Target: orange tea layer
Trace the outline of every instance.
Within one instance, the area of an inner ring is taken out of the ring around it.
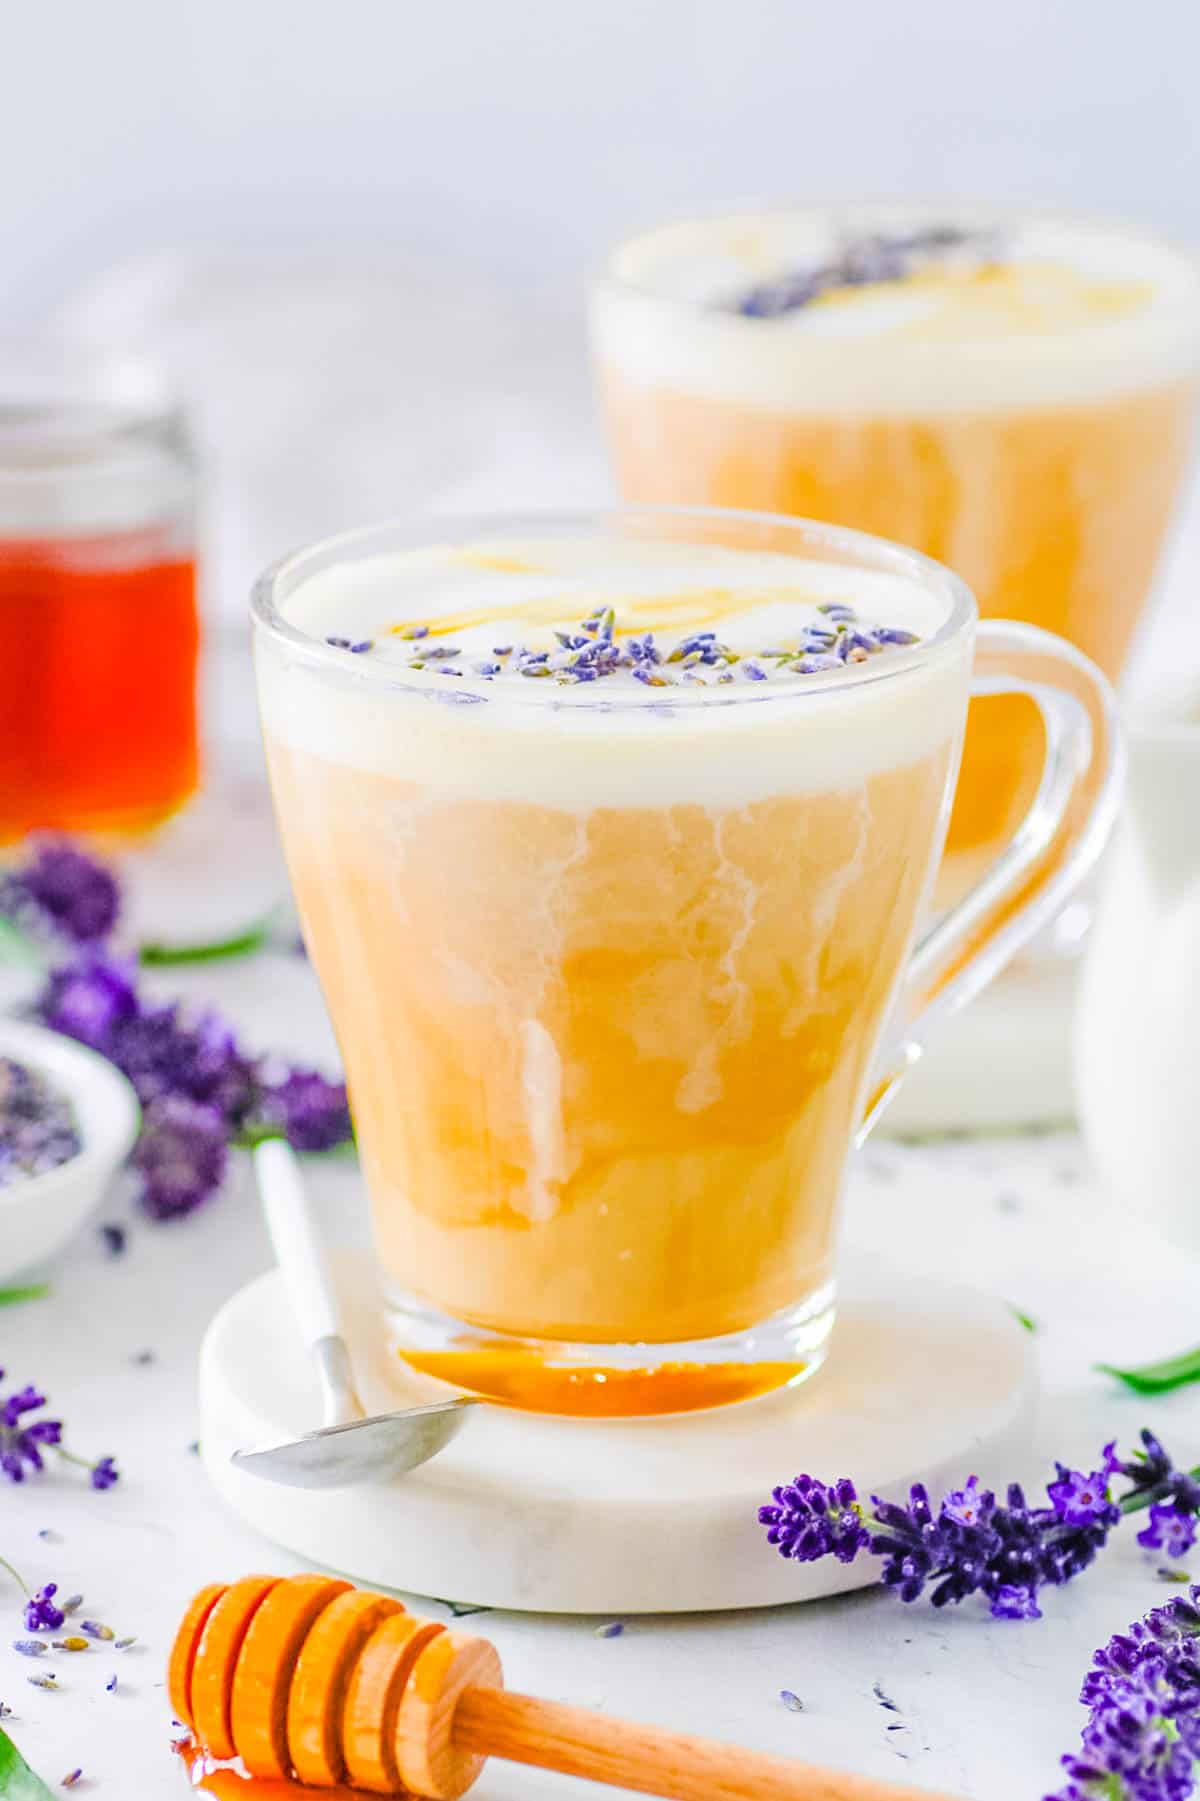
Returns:
[[[621,491],[632,501],[703,503],[774,511],[854,526],[918,548],[955,569],[976,593],[983,616],[1020,618],[1070,638],[1117,680],[1148,593],[1188,450],[1200,349],[1200,281],[1193,260],[1130,232],[1052,221],[999,221],[957,231],[935,218],[888,211],[855,215],[852,240],[828,213],[755,216],[663,229],[624,245],[594,298],[594,337]],[[974,705],[950,841],[953,851],[993,850],[1029,802],[1040,772],[1043,736],[1031,703],[1003,697]]]
[[[311,577],[285,605],[304,642],[259,636],[259,687],[278,811],[304,926],[345,1056],[380,1254],[397,1288],[473,1327],[548,1339],[679,1344],[737,1330],[805,1303],[828,1283],[844,1158],[938,848],[962,720],[969,642],[947,628],[951,586],[764,553],[585,537],[371,558]],[[623,658],[614,674],[573,681],[569,656]],[[456,659],[413,654],[431,644],[461,651]],[[548,660],[527,672],[513,645]]]

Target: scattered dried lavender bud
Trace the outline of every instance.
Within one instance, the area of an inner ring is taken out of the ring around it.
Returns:
[[[41,1074],[10,1058],[0,1056],[0,1189],[53,1170],[78,1155],[83,1146],[72,1106]]]
[[[90,1638],[103,1641],[111,1641],[115,1638],[112,1628],[102,1623],[90,1620],[85,1620],[80,1623],[80,1630]]]
[[[114,1640],[114,1649],[121,1651],[127,1650],[137,1642],[136,1635],[128,1635]]]
[[[899,1707],[886,1693],[878,1681],[873,1686],[873,1693],[880,1706],[889,1712],[897,1713],[901,1711]]]
[[[595,1628],[595,1636],[604,1639],[611,1639],[622,1635],[624,1630],[624,1624],[620,1622],[612,1622]]]
[[[91,1647],[88,1639],[77,1635],[72,1635],[60,1640],[53,1641],[53,1648],[60,1651],[75,1652],[88,1651]]]
[[[126,1249],[127,1241],[127,1233],[124,1227],[115,1223],[105,1223],[100,1226],[99,1231],[102,1242],[110,1256],[115,1257],[122,1255]]]
[[[49,1647],[45,1641],[41,1641],[29,1639],[20,1639],[12,1641],[12,1648],[20,1654],[27,1657],[35,1657],[43,1655]]]
[[[75,1613],[83,1603],[83,1595],[78,1592],[68,1597],[63,1603],[60,1610],[64,1617],[69,1617]]]
[[[105,1684],[106,1692],[111,1693],[116,1692],[118,1685],[118,1678],[115,1672]]]
[[[0,1700],[0,1720],[13,1717],[13,1709],[5,1703]]]
[[[28,1675],[27,1681],[37,1688],[49,1691],[55,1691],[59,1687],[57,1677],[51,1672],[39,1673]]]
[[[63,1542],[61,1534],[53,1529],[47,1528],[42,1528],[38,1530],[37,1536],[44,1542],[57,1544]]]
[[[152,1349],[146,1348],[133,1354],[130,1360],[136,1367],[147,1367],[157,1362],[156,1354]]]
[[[72,1788],[76,1786],[82,1778],[83,1774],[82,1768],[76,1768],[63,1777],[62,1782],[62,1786],[68,1788]]]
[[[792,1690],[782,1689],[779,1695],[780,1700],[789,1711],[800,1712],[804,1711],[804,1703]]]

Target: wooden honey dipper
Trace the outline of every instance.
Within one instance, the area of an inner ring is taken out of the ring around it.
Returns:
[[[216,1759],[240,1757],[253,1777],[288,1778],[325,1788],[344,1784],[381,1794],[455,1801],[472,1786],[489,1755],[676,1801],[950,1801],[947,1797],[636,1724],[504,1690],[500,1659],[489,1641],[410,1614],[391,1597],[355,1589],[345,1581],[313,1574],[285,1578],[255,1576],[207,1587],[196,1594],[178,1630],[169,1661],[169,1694],[176,1715]]]

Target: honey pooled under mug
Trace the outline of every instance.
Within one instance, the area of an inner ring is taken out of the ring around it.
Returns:
[[[935,1009],[973,991],[1092,858],[1096,835],[1070,800],[1106,793],[1107,745],[1087,764],[1085,707],[1050,703],[1047,719],[1059,789],[1014,840],[985,893],[910,957],[941,849],[971,680],[974,607],[951,573],[883,542],[792,521],[666,511],[356,533],[289,560],[265,577],[254,599],[260,701],[278,815],[305,931],[344,1055],[381,1262],[402,1354],[420,1370],[517,1405],[583,1414],[675,1412],[745,1398],[806,1375],[821,1361],[833,1320],[835,1243],[845,1164],[872,1094],[896,1063],[918,1000],[948,978]],[[1029,628],[989,626],[976,656],[977,689],[1064,688],[1104,716],[1104,683],[1077,655]],[[1033,878],[1032,899],[1014,917],[1013,896]]]

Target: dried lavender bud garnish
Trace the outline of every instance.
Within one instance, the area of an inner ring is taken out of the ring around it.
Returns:
[[[112,1628],[100,1622],[89,1620],[82,1620],[80,1624],[80,1630],[90,1638],[95,1640],[109,1642],[113,1641],[115,1636]]]
[[[76,1768],[62,1778],[62,1786],[68,1788],[72,1788],[78,1785],[83,1776],[83,1772],[82,1768]]]
[[[901,1710],[895,1702],[883,1689],[879,1682],[874,1682],[872,1690],[873,1694],[879,1705],[887,1711],[898,1714]]]
[[[75,1593],[68,1597],[61,1605],[61,1611],[66,1618],[77,1612],[83,1601],[83,1594]]]
[[[779,1693],[779,1698],[782,1703],[789,1711],[800,1712],[804,1711],[804,1704],[800,1697],[792,1691],[787,1689],[782,1689]]]
[[[604,1639],[611,1639],[623,1635],[625,1625],[621,1622],[612,1622],[595,1628],[595,1636]]]
[[[1090,1566],[1123,1516],[1150,1509],[1150,1523],[1137,1537],[1146,1550],[1178,1557],[1193,1546],[1200,1509],[1200,1471],[1179,1470],[1154,1434],[1143,1429],[1140,1449],[1125,1461],[1116,1456],[1115,1442],[1104,1446],[1099,1468],[1089,1473],[1059,1464],[1047,1491],[1048,1506],[1029,1506],[1020,1485],[1009,1485],[1003,1504],[974,1477],[934,1506],[923,1484],[913,1484],[906,1504],[872,1496],[868,1512],[847,1480],[829,1486],[804,1475],[774,1490],[772,1503],[758,1510],[769,1541],[783,1557],[805,1562],[833,1555],[846,1563],[865,1553],[881,1558],[880,1579],[908,1603],[927,1592],[934,1607],[957,1603],[976,1593],[986,1600],[995,1619],[1039,1619],[1039,1590],[1066,1583]],[[1130,1484],[1115,1500],[1110,1487],[1115,1476]]]
[[[60,1640],[53,1641],[52,1649],[74,1653],[91,1650],[89,1639],[76,1635],[72,1635]]]
[[[0,1056],[0,1189],[43,1174],[67,1162],[78,1155],[83,1146],[72,1105],[45,1077],[11,1058]]]
[[[111,1693],[117,1692],[118,1684],[118,1676],[114,1673],[105,1684],[106,1692]]]
[[[38,1538],[44,1542],[51,1543],[62,1543],[62,1535],[50,1528],[40,1528],[37,1534]]]
[[[113,1642],[115,1651],[125,1651],[137,1642],[136,1635],[128,1635],[115,1639]]]
[[[57,1678],[53,1672],[39,1672],[27,1676],[26,1680],[32,1685],[42,1690],[53,1691],[58,1689],[58,1683]]]
[[[671,646],[659,646],[653,631],[625,634],[612,607],[600,608],[575,628],[555,629],[556,650],[509,645],[492,646],[492,659],[469,664],[470,672],[487,681],[512,676],[571,685],[591,682],[625,672],[646,687],[707,686],[731,681],[733,667],[740,666],[743,679],[756,683],[829,672],[919,642],[917,635],[899,627],[865,624],[848,603],[828,602],[817,609],[826,617],[822,624],[808,623],[795,643],[775,643],[756,653],[739,652],[719,640],[715,631],[692,632]],[[417,650],[407,667],[428,673],[461,676],[464,669],[448,665],[463,654],[463,647],[450,643],[424,644]],[[402,638],[414,636],[414,627],[403,627],[397,635]]]
[[[21,1655],[28,1657],[37,1657],[45,1654],[49,1647],[45,1641],[26,1639],[12,1641],[12,1648]]]
[[[123,1254],[127,1246],[127,1231],[123,1226],[113,1223],[103,1223],[99,1229],[101,1239],[105,1249],[112,1258]]]
[[[999,261],[1000,251],[995,234],[946,224],[902,234],[870,234],[846,240],[836,254],[823,263],[805,269],[793,270],[758,285],[723,303],[721,309],[750,318],[771,319],[792,313],[839,289],[900,282],[924,270],[951,262],[980,268]]]

